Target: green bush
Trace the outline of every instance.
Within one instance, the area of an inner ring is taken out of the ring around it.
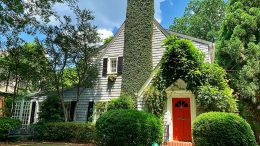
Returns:
[[[250,125],[242,118],[235,114],[219,112],[208,112],[210,113],[206,113],[202,114],[195,119],[193,123],[193,135],[194,141],[196,146],[213,146],[211,145],[218,146],[256,146],[256,143],[253,132],[251,129]]]
[[[227,88],[224,90],[219,90],[218,88],[208,85],[204,85],[206,86],[200,86],[198,89],[198,94],[196,100],[199,106],[203,108],[207,111],[211,111],[228,112],[237,112],[237,100],[233,97],[231,89]]]
[[[96,123],[97,139],[99,145],[112,146],[117,146],[126,145],[130,146],[145,145],[151,145],[155,142],[160,143],[162,142],[163,135],[163,131],[162,124],[161,120],[154,115],[143,111],[131,110],[124,110],[112,110],[105,113],[98,119]]]
[[[56,96],[47,96],[49,97],[45,100],[44,101],[40,108],[41,113],[40,111],[39,116],[40,121],[49,122],[59,122],[63,121],[63,113],[60,101],[58,97]]]
[[[132,97],[127,95],[121,95],[119,98],[113,99],[112,100],[108,102],[108,105],[107,110],[110,111],[108,110],[124,109],[134,109],[134,102]]]
[[[34,140],[43,141],[49,141],[60,142],[58,141],[67,142],[93,142],[95,138],[95,127],[93,124],[87,123],[66,122],[64,122],[44,123],[41,122],[32,126],[32,137]]]
[[[15,130],[19,128],[21,124],[21,122],[19,120],[13,119],[6,117],[0,117],[0,140],[7,140],[8,132],[11,130]]]

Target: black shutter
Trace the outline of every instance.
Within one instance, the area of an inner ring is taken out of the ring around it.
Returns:
[[[117,71],[118,75],[121,75],[123,70],[123,57],[118,57],[118,62]]]
[[[104,58],[103,61],[103,70],[102,75],[103,77],[107,75],[107,70],[108,58]]]

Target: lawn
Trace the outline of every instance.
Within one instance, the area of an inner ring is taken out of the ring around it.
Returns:
[[[44,142],[40,143],[32,142],[17,142],[15,143],[0,143],[0,146],[96,146],[93,144],[83,144],[67,143],[60,143]]]

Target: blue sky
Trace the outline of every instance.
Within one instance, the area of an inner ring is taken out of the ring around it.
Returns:
[[[127,0],[79,0],[79,4],[80,8],[86,8],[92,11],[95,18],[93,24],[95,24],[98,28],[101,38],[105,38],[116,33],[117,30],[125,20]],[[174,17],[179,17],[183,15],[185,7],[189,1],[190,0],[155,0],[155,17],[161,24],[164,28],[169,28],[169,26],[173,21]],[[72,12],[70,11],[69,7],[64,4],[58,4],[53,7],[53,9],[57,11],[59,15],[68,15],[72,17],[73,18],[74,17]],[[23,39],[24,37],[27,41],[31,41],[33,40],[33,36],[29,37],[30,36],[23,35]],[[57,23],[53,17],[51,23],[55,24]]]

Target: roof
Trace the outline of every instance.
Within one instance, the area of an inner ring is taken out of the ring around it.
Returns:
[[[212,60],[214,60],[214,43],[204,40],[193,37],[179,33],[169,30],[164,29],[154,18],[154,23],[162,33],[166,36],[168,36],[172,34],[176,35],[178,37],[185,39],[192,40],[192,41],[208,45],[209,47],[209,52],[211,56]],[[157,71],[160,67],[161,64],[159,62],[156,67],[155,67],[153,71],[150,75],[150,76],[147,80],[143,85],[139,91],[137,96],[141,97],[144,91],[149,85],[151,82]]]
[[[210,46],[214,45],[213,44],[213,43],[208,41],[197,38],[183,34],[170,30],[165,29],[159,24],[157,20],[154,19],[154,23],[160,30],[160,31],[167,36],[171,34],[173,34],[177,36],[178,37],[191,40],[195,42],[200,42],[198,43],[206,44]]]
[[[156,19],[153,19],[153,21],[156,26],[166,37],[172,34],[176,35],[178,37],[185,39],[192,40],[192,41],[208,45],[210,49],[214,49],[214,43],[204,40],[190,36],[183,34],[170,30],[164,29],[159,23]],[[100,46],[100,48],[96,51],[100,51],[104,49],[106,50],[114,41],[117,37],[124,27],[125,26],[125,22],[124,22],[119,29],[112,40],[107,44]]]
[[[181,38],[190,40],[194,42],[198,42],[199,43],[208,45],[209,49],[210,57],[211,55],[212,60],[214,60],[214,43],[204,40],[190,36],[183,34],[175,32],[171,30],[167,30],[162,27],[156,19],[153,19],[153,21],[155,25],[166,37],[172,34],[176,35],[176,36]],[[114,37],[108,44],[102,46],[97,50],[99,51],[103,50],[103,52],[101,54],[102,57],[111,44],[115,41],[117,37],[123,29],[125,25],[125,22],[124,22],[119,29]],[[144,90],[149,84],[152,80],[155,74],[157,69],[159,69],[160,65],[160,63],[158,63],[156,67],[154,69],[150,76],[140,90],[139,89],[138,96],[142,95],[142,94]]]

